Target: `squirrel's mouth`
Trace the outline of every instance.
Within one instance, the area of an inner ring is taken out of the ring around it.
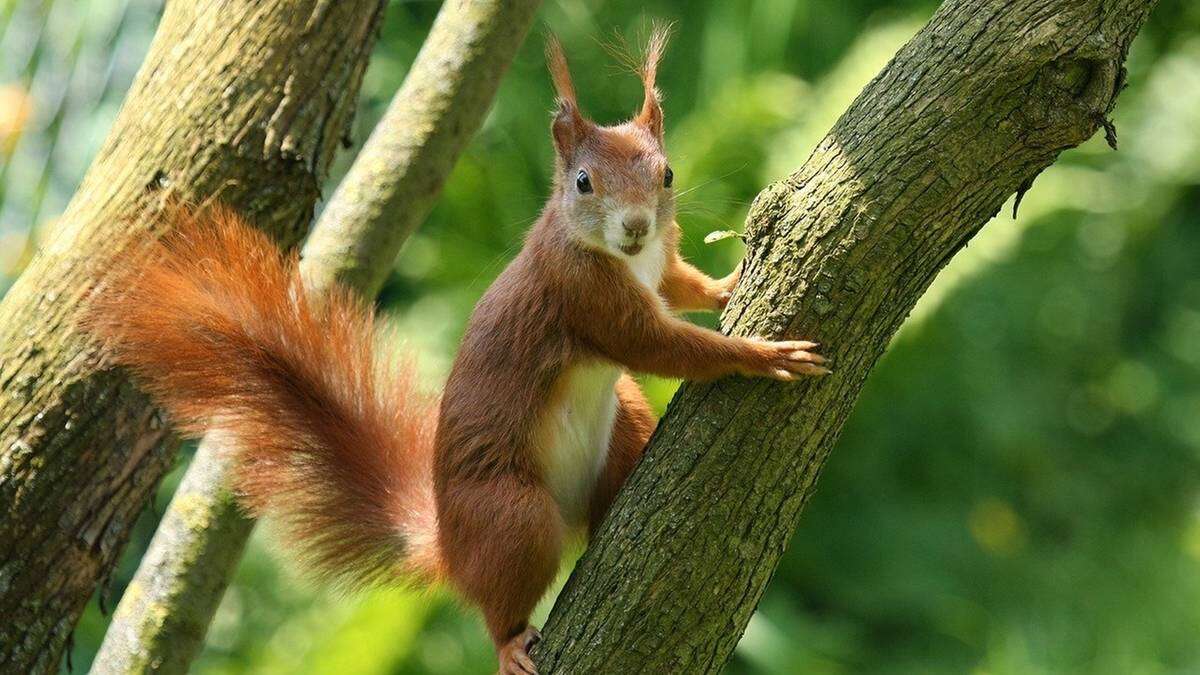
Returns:
[[[642,250],[643,246],[642,241],[619,245],[619,250],[624,254],[632,256],[637,254]]]

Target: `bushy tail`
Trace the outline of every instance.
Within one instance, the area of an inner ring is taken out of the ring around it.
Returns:
[[[432,444],[436,420],[435,401],[419,392],[411,365],[378,358],[373,311],[345,290],[310,301],[302,290],[296,256],[283,257],[274,244],[231,212],[211,208],[198,215],[180,209],[169,233],[148,256],[126,256],[106,284],[96,289],[85,328],[102,340],[108,358],[128,368],[166,410],[179,430],[188,435],[216,432],[233,459],[236,488],[250,511],[275,517],[302,557],[321,576],[349,588],[415,576],[426,581],[438,576],[432,484]]]

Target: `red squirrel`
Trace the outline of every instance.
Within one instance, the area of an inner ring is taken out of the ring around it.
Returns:
[[[266,237],[229,211],[180,212],[151,257],[116,264],[117,281],[97,289],[88,327],[113,363],[129,367],[185,434],[217,433],[229,442],[237,493],[252,512],[277,518],[302,558],[324,577],[350,587],[398,580],[446,581],[481,611],[495,645],[501,673],[536,673],[528,650],[540,638],[528,617],[556,575],[565,539],[575,531],[593,532],[642,453],[657,420],[630,372],[704,380],[734,374],[788,379],[829,373],[813,342],[735,338],[682,321],[671,312],[722,309],[737,281],[737,272],[715,281],[684,261],[677,250],[680,232],[674,218],[673,177],[664,149],[663,114],[654,79],[667,34],[655,31],[640,67],[645,101],[630,122],[602,127],[581,115],[563,51],[554,37],[548,40],[547,59],[558,98],[551,129],[556,156],[552,195],[520,251],[475,307],[440,401],[419,392],[411,367],[379,358],[371,308],[343,289],[317,299],[305,296],[294,255],[284,257]]]

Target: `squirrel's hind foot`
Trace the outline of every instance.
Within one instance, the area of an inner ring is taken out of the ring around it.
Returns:
[[[532,626],[528,626],[525,630],[512,638],[498,650],[499,667],[497,675],[537,675],[537,669],[529,654],[530,649],[541,640],[540,632]]]

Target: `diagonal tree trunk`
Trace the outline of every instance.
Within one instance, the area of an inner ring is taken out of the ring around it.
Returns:
[[[47,245],[0,303],[0,570],[0,673],[54,672],[82,607],[113,565],[136,518],[175,456],[176,443],[149,401],[121,373],[100,365],[76,328],[85,294],[104,277],[105,261],[153,234],[158,210],[176,197],[198,202],[215,197],[239,209],[287,244],[295,243],[306,228],[332,157],[345,134],[384,5],[383,0],[193,0],[168,3],[154,42],[112,131]]]
[[[731,654],[780,558],[827,457],[873,365],[934,276],[1015,191],[1019,195],[1064,150],[1088,140],[1104,124],[1124,81],[1124,56],[1156,0],[947,0],[932,19],[867,87],[799,170],[759,194],[746,226],[748,252],[741,284],[722,320],[725,328],[736,334],[817,338],[836,359],[833,376],[794,384],[734,378],[708,384],[686,384],[673,401],[646,454],[557,601],[536,656],[543,673],[697,673],[718,671]]]
[[[301,269],[312,292],[320,293],[336,282],[369,297],[375,297],[401,245],[428,213],[455,162],[484,119],[504,74],[533,22],[540,0],[476,0],[445,3],[405,81],[318,221],[304,247]],[[255,523],[243,514],[228,487],[228,467],[215,440],[205,438],[164,516],[149,548],[119,605],[91,670],[96,675],[139,672],[184,673],[201,648],[209,625]]]

